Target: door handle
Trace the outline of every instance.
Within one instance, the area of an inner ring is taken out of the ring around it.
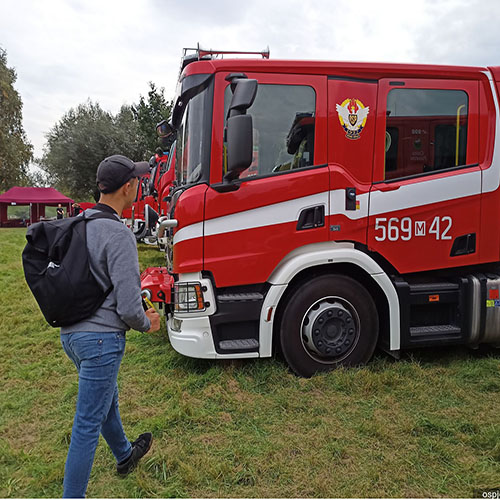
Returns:
[[[325,225],[325,208],[323,204],[318,206],[310,207],[304,209],[300,212],[299,217],[296,228],[297,231],[317,228]]]
[[[357,199],[356,188],[354,187],[347,187],[345,190],[345,210],[356,210],[356,203]]]

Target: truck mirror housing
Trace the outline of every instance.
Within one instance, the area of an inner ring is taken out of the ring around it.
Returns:
[[[226,176],[226,181],[234,179],[241,172],[250,166],[252,162],[253,152],[253,123],[251,115],[246,114],[247,109],[253,104],[256,96],[258,85],[257,80],[251,80],[244,78],[237,78],[231,81],[231,87],[233,94],[228,111],[226,135],[227,140],[228,172]]]
[[[157,134],[159,138],[166,138],[173,134],[174,132],[173,126],[166,120],[162,120],[161,122],[157,124],[156,128]]]
[[[245,114],[247,109],[253,104],[257,91],[258,84],[257,80],[238,78],[231,83],[231,87],[233,94],[228,111],[228,117]]]
[[[227,122],[227,142],[228,170],[231,174],[231,178],[236,177],[241,172],[250,166],[252,162],[253,152],[253,123],[252,116],[244,114],[230,117]]]

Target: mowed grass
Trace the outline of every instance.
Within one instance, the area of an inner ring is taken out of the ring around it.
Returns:
[[[292,375],[282,361],[276,359],[230,362],[194,360],[179,355],[170,347],[164,327],[160,333],[149,335],[131,331],[127,336],[127,347],[119,378],[122,420],[131,440],[143,431],[152,430],[155,440],[152,449],[135,471],[123,480],[116,475],[114,459],[102,438],[99,444],[87,494],[93,497],[470,497],[477,490],[500,487],[500,352],[490,348],[472,352],[464,348],[417,351],[397,362],[380,352],[367,367],[337,371],[305,380]],[[77,372],[60,347],[58,331],[46,325],[25,283],[21,263],[25,229],[0,229],[0,497],[57,497],[61,495],[64,466],[70,436],[77,389]],[[154,247],[139,246],[141,269],[151,265],[163,265],[162,256]]]

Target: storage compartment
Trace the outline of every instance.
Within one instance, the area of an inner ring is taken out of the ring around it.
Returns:
[[[496,274],[487,274],[483,275],[476,275],[480,282],[481,295],[479,300],[476,299],[480,306],[481,314],[481,319],[484,318],[481,324],[478,341],[482,343],[500,344],[500,277]]]
[[[436,345],[466,343],[470,329],[467,299],[468,281],[464,277],[453,281],[428,282],[417,282],[409,283],[399,278],[395,283],[400,301],[401,325],[401,348],[405,348]]]

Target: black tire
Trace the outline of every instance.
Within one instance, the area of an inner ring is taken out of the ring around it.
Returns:
[[[354,366],[366,363],[371,359],[378,339],[378,316],[374,301],[366,289],[358,282],[347,276],[329,274],[317,277],[299,286],[292,294],[283,312],[280,328],[280,341],[282,353],[291,370],[300,376],[309,377],[319,372],[328,371],[340,366]]]

